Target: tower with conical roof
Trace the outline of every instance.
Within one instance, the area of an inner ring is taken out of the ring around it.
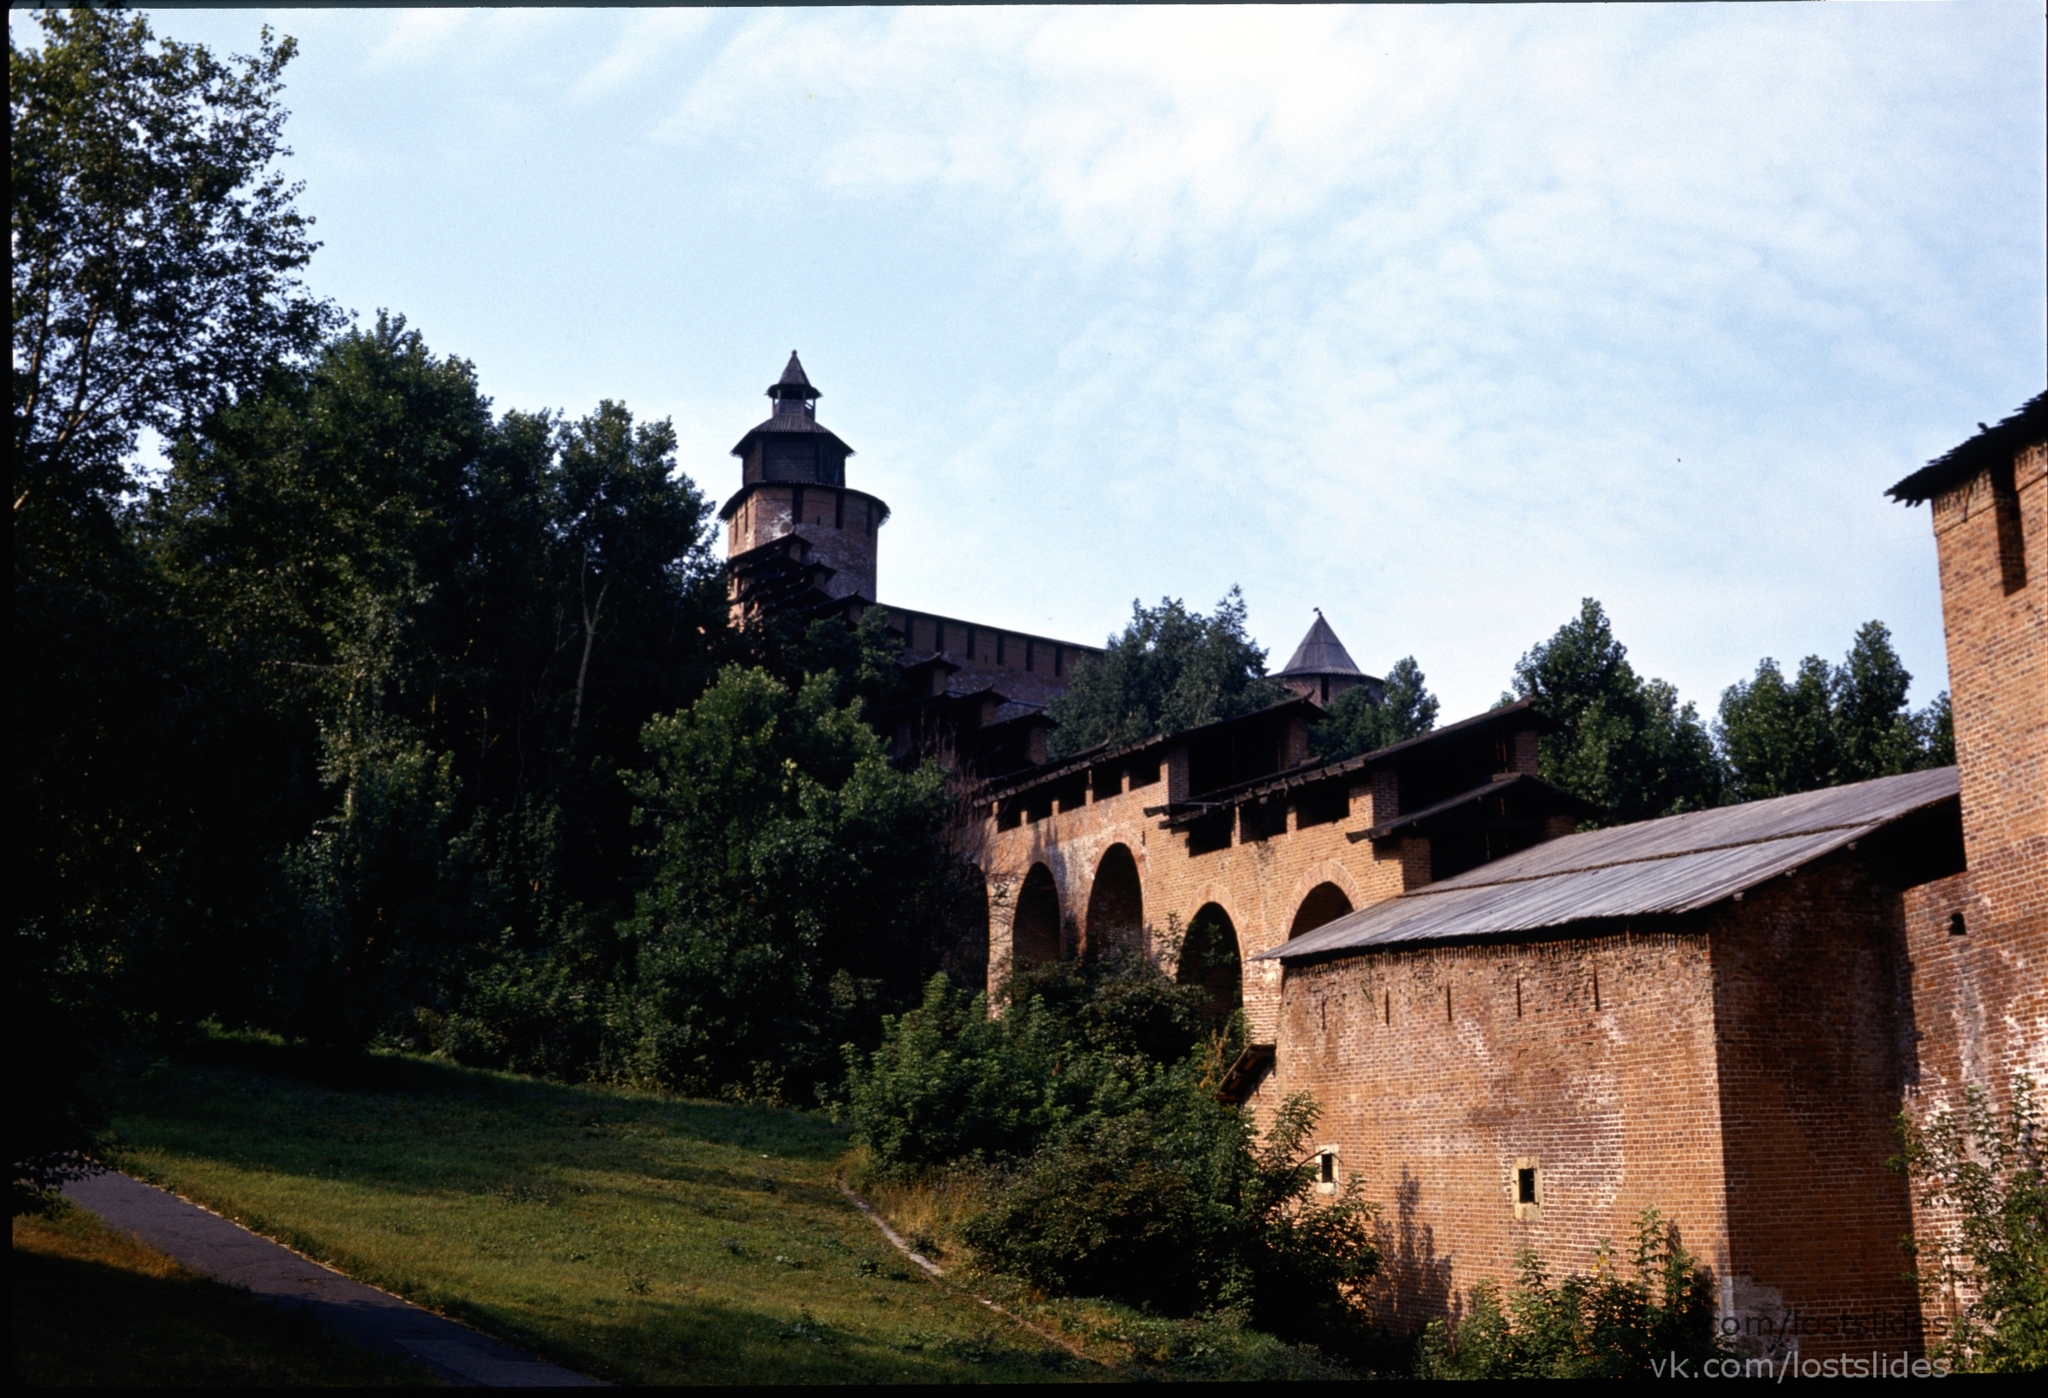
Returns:
[[[1368,686],[1376,699],[1383,687],[1382,679],[1360,671],[1317,607],[1316,618],[1284,668],[1273,675],[1291,692],[1326,705],[1338,695],[1352,688]]]
[[[719,512],[727,531],[728,558],[737,576],[760,575],[762,558],[770,554],[781,573],[800,568],[809,589],[856,606],[876,600],[878,531],[890,511],[881,499],[846,486],[846,461],[854,449],[816,420],[817,397],[794,349],[779,380],[766,390],[772,404],[770,417],[746,433],[731,451],[742,462],[742,483]]]

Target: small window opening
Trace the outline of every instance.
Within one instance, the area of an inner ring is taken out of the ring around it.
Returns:
[[[1450,987],[1445,987],[1445,996],[1446,1022],[1449,1023],[1453,1022],[1452,1004],[1452,993]]]
[[[1383,1023],[1389,1027],[1391,1023],[1391,994],[1388,990],[1384,993],[1383,1012]]]
[[[1597,967],[1592,974],[1592,983],[1593,1005],[1596,1013],[1601,1011],[1601,994]]]
[[[1537,1182],[1535,1167],[1523,1167],[1517,1170],[1517,1202],[1524,1205],[1537,1204]]]
[[[800,525],[804,523],[805,489],[801,486],[795,486],[792,490],[791,513],[793,525]]]
[[[1518,1018],[1523,1017],[1523,986],[1522,981],[1518,979],[1515,986],[1516,1008],[1516,1014]]]
[[[1338,1189],[1339,1161],[1337,1145],[1325,1145],[1318,1148],[1316,1155],[1316,1191],[1322,1194],[1335,1194]]]
[[[1967,928],[1964,915],[1960,910],[1951,913],[1948,924],[1948,935],[1953,936],[1960,936],[1967,935]]]

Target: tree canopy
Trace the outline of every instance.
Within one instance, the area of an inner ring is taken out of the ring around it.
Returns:
[[[1586,597],[1578,615],[1525,654],[1513,669],[1514,698],[1535,698],[1539,710],[1562,725],[1540,741],[1540,769],[1546,780],[1607,809],[1610,821],[1623,822],[1672,814],[1718,804],[1722,777],[1710,737],[1691,702],[1681,704],[1672,685],[1637,676],[1599,601]]]
[[[1328,706],[1328,717],[1311,732],[1311,747],[1318,757],[1336,759],[1371,752],[1433,730],[1440,709],[1439,701],[1427,688],[1424,675],[1413,655],[1397,661],[1386,674],[1382,695],[1375,697],[1368,687],[1360,685],[1335,697]]]
[[[1131,620],[1120,635],[1109,639],[1104,656],[1076,663],[1070,691],[1051,702],[1048,712],[1059,725],[1051,743],[1056,757],[1104,744],[1120,745],[1250,712],[1286,697],[1280,685],[1265,676],[1266,653],[1246,635],[1246,606],[1240,590],[1234,586],[1208,617],[1191,611],[1179,599],[1165,598],[1151,609],[1134,600]]]
[[[1753,678],[1724,690],[1714,731],[1726,765],[1729,794],[1736,800],[1759,799],[1952,763],[1954,754],[1948,698],[1944,691],[1924,712],[1912,712],[1906,703],[1911,677],[1895,653],[1887,627],[1874,620],[1860,627],[1842,665],[1832,666],[1819,656],[1807,656],[1789,681],[1774,659],[1762,659]]]

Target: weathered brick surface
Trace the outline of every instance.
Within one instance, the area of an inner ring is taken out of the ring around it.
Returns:
[[[1994,473],[1983,471],[1932,501],[1961,783],[1967,872],[1909,891],[1905,897],[1903,995],[1913,1025],[1905,1044],[1905,1108],[1917,1116],[1956,1108],[1972,1086],[2003,1102],[2015,1072],[2048,1085],[2048,477],[2048,448],[2036,445],[2016,456],[2007,520],[2001,521]],[[1915,1230],[1926,1244],[1940,1244],[1953,1221],[1919,1210]],[[2012,543],[2020,542],[2024,568],[2012,567]],[[1935,1304],[1936,1313],[1952,1309],[1953,1299]]]
[[[857,490],[818,484],[763,483],[746,486],[746,493],[726,522],[728,557],[792,533],[798,534],[812,545],[811,559],[836,570],[822,585],[829,596],[876,599],[878,535],[889,511],[879,499]]]
[[[1159,781],[1101,797],[1005,831],[987,827],[981,861],[990,886],[990,983],[999,984],[1010,964],[1017,892],[1034,864],[1045,865],[1058,891],[1062,915],[1084,933],[1096,872],[1113,845],[1128,847],[1138,869],[1150,950],[1171,968],[1171,949],[1163,935],[1173,923],[1185,929],[1204,906],[1214,903],[1230,917],[1244,958],[1285,942],[1297,912],[1317,885],[1334,884],[1354,908],[1398,894],[1403,888],[1403,862],[1397,850],[1376,851],[1372,842],[1349,842],[1345,833],[1362,827],[1370,807],[1369,790],[1362,786],[1351,791],[1351,818],[1303,829],[1292,812],[1286,834],[1192,855],[1188,833],[1159,829],[1160,821],[1142,809],[1166,801],[1170,774]],[[1276,962],[1247,966],[1244,992],[1251,1037],[1269,1043],[1275,1029],[1280,975]]]
[[[1896,1003],[1899,903],[1852,857],[1805,871],[1710,914],[1592,935],[1377,952],[1288,970],[1279,1019],[1280,1056],[1261,1098],[1308,1090],[1326,1109],[1323,1138],[1384,1210],[1388,1266],[1383,1303],[1401,1324],[1455,1312],[1481,1279],[1509,1280],[1520,1248],[1535,1248],[1553,1270],[1591,1268],[1602,1241],[1626,1242],[1641,1208],[1660,1208],[1717,1280],[1721,1310],[1756,1350],[1784,1344],[1791,1324],[1804,1354],[1851,1353],[1876,1338],[1917,1345],[1919,1319],[1898,1246],[1911,1224],[1904,1182],[1886,1170],[1901,1073]],[[1526,1162],[1541,1171],[1538,1209],[1516,1209],[1516,1168]]]

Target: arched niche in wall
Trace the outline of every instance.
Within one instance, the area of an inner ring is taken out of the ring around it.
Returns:
[[[1304,898],[1291,923],[1288,935],[1290,940],[1353,911],[1351,900],[1335,883],[1325,882],[1314,886]]]
[[[1084,932],[1084,955],[1091,960],[1115,952],[1137,952],[1142,950],[1143,909],[1142,891],[1134,856],[1125,844],[1111,845],[1099,862],[1091,889]]]
[[[1061,912],[1057,888],[1050,870],[1044,863],[1033,864],[1027,874],[1016,899],[1011,940],[1012,966],[1019,969],[1059,959],[1061,948]]]
[[[1206,1014],[1213,1020],[1221,1021],[1242,1006],[1243,995],[1241,954],[1235,925],[1224,908],[1213,902],[1202,905],[1188,925],[1181,949],[1175,978],[1182,984],[1199,985],[1207,992]]]

